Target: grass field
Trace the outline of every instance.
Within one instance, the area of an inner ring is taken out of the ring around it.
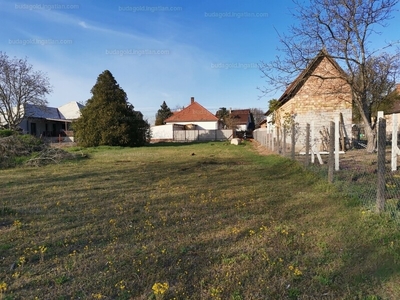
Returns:
[[[400,299],[400,229],[391,219],[366,210],[354,199],[347,199],[322,179],[306,171],[297,163],[275,155],[261,156],[254,149],[251,143],[235,146],[222,142],[199,144],[154,145],[141,148],[122,148],[102,147],[84,150],[88,158],[39,168],[25,167],[0,171],[1,200],[0,209],[0,299],[299,299]]]

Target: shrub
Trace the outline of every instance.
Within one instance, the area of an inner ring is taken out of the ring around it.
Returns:
[[[1,129],[0,132],[0,138],[2,137],[6,137],[10,136],[14,134],[14,131],[9,129]]]

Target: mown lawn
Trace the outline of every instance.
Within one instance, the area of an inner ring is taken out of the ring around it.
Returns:
[[[0,299],[278,299],[400,299],[400,230],[390,219],[365,210],[355,199],[346,199],[331,186],[294,162],[277,156],[259,156],[250,143],[234,146],[224,142],[215,143],[162,145],[139,148],[121,148],[103,147],[83,150],[90,158],[40,168],[24,167],[0,171],[1,200],[0,209]]]

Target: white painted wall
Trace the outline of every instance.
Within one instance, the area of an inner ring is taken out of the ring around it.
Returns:
[[[239,125],[235,126],[237,127],[237,130],[242,131],[246,131],[247,129],[247,125],[245,124],[241,124],[243,125]]]
[[[58,109],[63,115],[66,119],[74,120],[79,118],[81,115],[80,107],[84,107],[78,103],[74,101],[72,102],[70,102],[64,105],[59,107]]]
[[[150,131],[151,129],[151,138],[154,139],[173,139],[173,124],[166,124],[168,125],[151,126]]]

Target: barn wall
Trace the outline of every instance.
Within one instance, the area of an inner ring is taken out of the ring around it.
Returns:
[[[315,131],[319,133],[314,136],[318,139],[320,136],[319,131],[325,128],[329,130],[330,121],[333,121],[342,113],[348,136],[351,137],[352,114],[352,105],[350,87],[346,84],[344,80],[338,78],[332,79],[321,79],[323,78],[339,76],[339,72],[331,63],[327,58],[324,58],[318,66],[295,95],[287,102],[283,106],[277,110],[277,127],[283,127],[278,123],[283,124],[285,116],[293,116],[295,121],[300,129],[305,129],[307,123],[314,122]]]

